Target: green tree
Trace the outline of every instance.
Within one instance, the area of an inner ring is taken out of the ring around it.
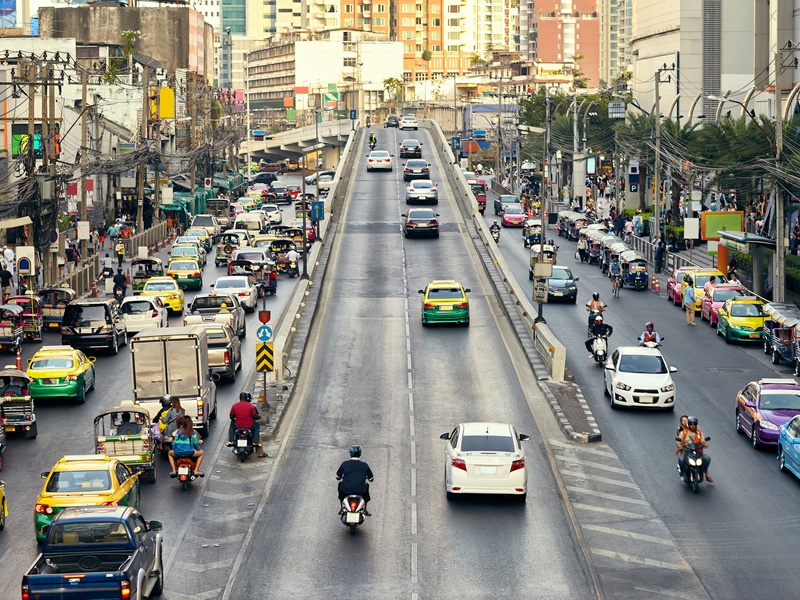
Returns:
[[[639,208],[644,211],[646,207],[646,198],[647,182],[650,166],[654,159],[654,153],[652,141],[654,126],[652,115],[642,113],[629,113],[625,121],[616,124],[614,128],[618,134],[618,140],[623,153],[630,157],[636,157],[639,162]]]
[[[395,77],[385,78],[383,82],[383,87],[389,97],[390,104],[401,99],[404,86],[404,81]]]
[[[573,88],[578,89],[583,89],[588,88],[588,79],[585,74],[580,68],[579,61],[583,59],[585,55],[577,54],[570,57],[570,59],[574,61],[573,72],[572,70],[573,78]]]
[[[686,153],[686,149],[698,135],[698,123],[684,122],[682,126],[679,120],[666,119],[661,126],[661,147],[665,172],[670,174],[671,214],[673,223],[678,223],[680,219],[680,192],[688,185],[690,178],[690,171],[685,164],[689,158]]]

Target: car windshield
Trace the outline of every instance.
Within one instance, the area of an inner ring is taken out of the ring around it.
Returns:
[[[73,359],[69,357],[50,357],[46,358],[34,359],[30,364],[30,369],[35,370],[41,370],[72,369],[75,367],[75,363]]]
[[[435,288],[428,291],[428,298],[431,300],[452,300],[463,299],[463,294],[459,288]]]
[[[418,181],[413,183],[411,187],[416,190],[423,189],[431,189],[433,186],[432,182],[426,181]]]
[[[418,210],[409,213],[408,216],[409,220],[430,220],[435,218],[435,213],[431,210]]]
[[[79,327],[81,326],[99,322],[106,323],[106,314],[105,307],[101,305],[84,305],[72,304],[67,306],[63,319],[63,324]]]
[[[745,304],[733,303],[731,307],[731,316],[736,317],[759,317],[764,316],[761,305],[757,304]]]
[[[571,272],[567,269],[554,269],[552,273],[551,279],[564,280],[571,280],[572,276]]]
[[[278,206],[273,204],[267,204],[263,206],[262,207],[261,211],[268,212],[279,212],[280,210]]]
[[[514,206],[509,207],[505,209],[505,214],[508,215],[519,215],[524,214],[523,208]]]
[[[408,147],[414,147],[419,146],[419,140],[410,139],[402,142],[402,145]]]
[[[760,408],[771,410],[800,410],[800,390],[762,390],[760,397],[759,404]]]
[[[46,492],[53,493],[66,493],[99,492],[111,490],[111,479],[108,470],[84,470],[82,471],[74,471],[54,472],[48,480],[46,488]]]
[[[388,158],[389,156],[389,152],[387,151],[374,151],[371,153],[371,157],[376,158]]]
[[[121,309],[124,314],[140,314],[150,312],[156,308],[147,300],[137,300],[123,303]]]
[[[695,276],[694,288],[704,288],[705,284],[709,282],[711,275],[705,275],[699,274]],[[728,279],[723,276],[719,275],[715,275],[716,279],[715,284],[726,283]]]
[[[222,304],[226,304],[226,308],[233,308],[233,300],[227,296],[200,296],[195,298],[192,304],[192,308],[196,310],[199,309],[208,309],[210,308],[217,309],[221,308]]]
[[[464,435],[461,441],[461,450],[464,452],[504,452],[511,453],[515,452],[515,446],[513,438],[510,436],[484,435],[480,436],[472,435]]]
[[[724,302],[732,298],[745,295],[744,291],[740,289],[733,290],[723,289],[718,289],[714,291],[713,298],[713,302]]]
[[[209,341],[209,345],[213,345],[217,346],[222,345],[227,345],[227,337],[223,329],[207,329],[207,336],[209,340],[222,340],[226,343],[220,344],[211,344]]]
[[[173,247],[171,252],[171,256],[195,256],[199,254],[197,248],[189,246],[182,246],[178,247]]]
[[[147,292],[174,291],[178,288],[177,283],[173,282],[149,282],[145,284],[144,291]]]
[[[203,229],[204,230],[197,230],[189,229],[186,233],[187,236],[199,237],[206,236],[208,235],[207,231]]]
[[[407,168],[414,169],[425,168],[428,166],[426,161],[418,160],[409,160],[407,163]]]
[[[640,374],[663,374],[668,372],[666,365],[661,357],[657,355],[623,354],[620,360],[618,371],[622,372]]]
[[[217,289],[222,288],[247,288],[246,280],[242,279],[228,278],[222,278],[217,281],[215,286]]]
[[[94,520],[90,523],[56,523],[51,526],[48,541],[49,547],[82,545],[87,544],[95,545],[100,544],[130,544],[130,537],[126,527],[122,523],[116,522],[101,523]]]
[[[516,196],[510,195],[501,195],[499,199],[501,203],[514,203],[514,204],[518,203],[518,198],[517,200]]]
[[[197,263],[188,261],[174,261],[169,266],[169,270],[174,271],[197,271],[198,269]]]
[[[199,215],[194,218],[192,222],[192,226],[214,226],[213,217],[211,216]]]

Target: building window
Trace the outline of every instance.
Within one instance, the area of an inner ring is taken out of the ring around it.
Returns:
[[[345,68],[346,67],[355,67],[356,65],[356,58],[354,57],[345,57],[343,63]]]
[[[458,45],[448,45],[447,47],[447,51],[450,52],[458,52],[460,48]]]
[[[400,39],[407,40],[413,40],[414,38],[414,32],[412,31],[402,31],[402,38]]]
[[[457,5],[451,5],[447,7],[447,12],[453,14],[459,14],[460,12],[460,7]]]
[[[436,4],[434,4],[429,7],[429,12],[433,14],[438,14],[440,11],[440,6]]]
[[[354,11],[354,5],[350,4],[346,4],[344,7],[344,11],[342,12],[349,13],[353,13]]]
[[[416,19],[405,17],[401,19],[402,26],[409,27],[414,26],[415,20]]]
[[[404,43],[403,48],[404,53],[413,53],[414,51],[414,45],[412,44],[405,44]]]
[[[382,17],[374,17],[372,20],[372,25],[375,26],[385,26],[386,24],[386,19]]]
[[[441,52],[441,45],[432,45],[430,49],[433,52]],[[438,61],[433,61],[436,62]]]
[[[384,4],[377,4],[376,7],[375,12],[381,13],[385,13],[386,11],[386,5]]]
[[[401,7],[401,12],[415,12],[415,9],[413,4],[402,4]]]
[[[432,31],[431,34],[431,40],[440,40],[441,38],[441,33],[438,31]]]
[[[432,18],[431,21],[431,25],[434,27],[440,27],[441,25],[441,19],[437,18]]]
[[[447,37],[448,40],[459,40],[461,36],[460,32],[448,32]]]

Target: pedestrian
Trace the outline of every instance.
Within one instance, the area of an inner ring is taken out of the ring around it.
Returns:
[[[121,239],[116,243],[115,250],[118,261],[118,268],[122,268],[123,259],[124,261],[125,248],[124,244]]]
[[[643,230],[643,219],[641,215],[641,209],[638,209],[636,214],[633,219],[634,235],[637,237],[641,237]]]
[[[737,262],[734,256],[731,256],[729,262],[727,271],[727,275],[729,279],[733,276],[737,274],[737,266],[738,268]]]
[[[6,262],[4,262],[0,271],[0,290],[3,292],[0,301],[4,304],[11,294],[11,289],[13,285],[13,274],[8,270]]]
[[[7,266],[8,270],[14,273],[16,264],[14,251],[7,246],[3,246],[3,258]]]
[[[69,243],[65,249],[65,266],[66,274],[71,275],[75,267],[76,260],[75,255],[75,251]]]
[[[662,269],[665,249],[665,245],[663,240],[659,239],[657,243],[655,254],[655,273],[660,274]]]
[[[628,216],[624,223],[623,228],[619,228],[622,230],[627,234],[633,234],[634,230],[634,224],[630,216]]]
[[[105,245],[106,228],[102,223],[97,229],[98,239],[98,245],[100,250],[105,249]]]
[[[704,296],[708,297],[716,284],[716,278],[713,274],[705,284],[703,289],[704,291]]]
[[[117,229],[116,224],[112,224],[108,229],[108,234],[110,241],[110,248],[115,248],[117,233]]]
[[[91,254],[96,254],[97,250],[98,242],[99,238],[98,233],[96,228],[93,228],[90,232],[89,240],[90,246],[92,251]]]
[[[686,314],[686,319],[687,325],[695,326],[695,295],[693,285],[689,284],[685,289],[683,293],[683,303]]]

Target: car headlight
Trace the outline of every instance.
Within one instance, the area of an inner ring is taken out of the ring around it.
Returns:
[[[689,457],[688,462],[691,466],[701,466],[702,464],[702,459],[700,458],[694,459]]]
[[[675,388],[674,383],[666,386],[661,387],[660,390],[662,392],[669,392],[674,391]]]
[[[567,287],[566,285],[566,290],[570,291],[574,291],[578,288],[574,285],[568,285]]]
[[[773,430],[778,430],[778,426],[771,422],[767,420],[762,419],[760,422],[760,425],[762,429]]]
[[[615,388],[618,389],[625,391],[630,391],[632,388],[628,385],[622,382],[618,382],[615,384]]]

